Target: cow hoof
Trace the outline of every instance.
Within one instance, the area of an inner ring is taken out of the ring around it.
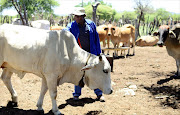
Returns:
[[[17,102],[9,101],[7,105],[8,108],[18,107]]]
[[[54,113],[54,115],[62,115],[60,111],[57,111],[52,113]]]
[[[44,114],[44,110],[43,109],[41,110],[37,110],[40,115],[43,115]]]
[[[55,112],[51,110],[47,113],[49,114],[53,114],[52,113],[55,115],[64,115],[60,113],[62,112],[58,111],[55,111]]]

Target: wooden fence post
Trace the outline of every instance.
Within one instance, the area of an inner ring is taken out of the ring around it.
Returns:
[[[96,12],[97,8],[100,3],[101,2],[96,2],[94,3],[96,4],[92,5],[93,9],[93,20],[95,24],[97,24],[96,21]]]
[[[138,28],[139,30],[138,26],[138,22],[136,18],[135,21],[135,40],[137,40],[138,34]]]
[[[125,23],[124,14],[123,16],[122,14],[122,27]]]

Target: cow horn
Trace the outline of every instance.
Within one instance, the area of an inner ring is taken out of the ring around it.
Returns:
[[[176,34],[172,31],[170,29],[169,34],[172,35],[174,36],[171,38],[176,38]]]

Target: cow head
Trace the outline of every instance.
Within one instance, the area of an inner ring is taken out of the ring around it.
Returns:
[[[107,24],[109,25],[105,28],[103,29],[107,31],[107,35],[110,36],[114,33],[115,27],[111,24]]]
[[[180,28],[180,27],[177,23],[171,30],[169,30],[169,26],[165,25],[160,26],[160,27],[157,34],[159,37],[159,41],[157,43],[161,48],[164,44],[167,38],[168,37],[173,38],[177,38],[177,40],[180,40],[179,32]]]
[[[167,25],[164,25],[160,26],[157,34],[159,37],[159,41],[156,43],[161,47],[163,47],[164,43],[166,40],[168,36],[169,32],[169,26]]]
[[[90,88],[92,89],[96,89],[98,88],[102,90],[104,94],[110,94],[112,93],[111,80],[110,76],[111,70],[110,64],[109,63],[105,56],[105,55],[100,54],[102,55],[96,57],[96,58],[92,60],[90,59],[88,63],[85,67],[82,68],[83,71],[85,71],[84,83]]]

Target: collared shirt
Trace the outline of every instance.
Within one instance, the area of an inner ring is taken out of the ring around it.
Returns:
[[[86,22],[83,26],[82,26],[78,24],[79,30],[79,37],[77,38],[79,38],[82,49],[83,49],[88,52],[90,52],[90,43],[89,34],[89,30]]]
[[[101,49],[100,45],[99,36],[96,30],[96,25],[91,20],[85,19],[86,25],[87,26],[89,30],[89,34],[90,48],[90,53],[97,55],[99,55],[101,53]],[[69,23],[65,29],[64,30],[70,31],[75,37],[78,42],[79,33],[80,34],[78,25],[76,21],[72,21],[74,22]]]

